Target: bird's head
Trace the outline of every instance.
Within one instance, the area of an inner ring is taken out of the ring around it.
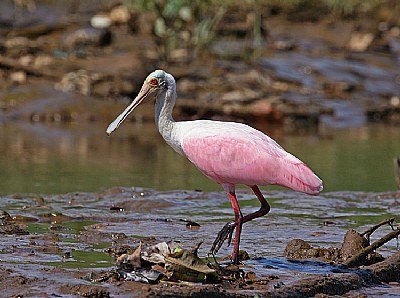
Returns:
[[[141,89],[139,93],[136,97],[126,109],[109,125],[106,131],[108,135],[109,135],[120,126],[120,125],[126,118],[144,99],[149,97],[149,95],[157,95],[158,93],[166,88],[166,73],[162,70],[156,70],[148,75],[143,84]]]

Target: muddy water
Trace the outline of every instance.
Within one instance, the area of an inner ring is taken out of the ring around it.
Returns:
[[[232,211],[229,203],[224,194],[219,192],[181,191],[155,191],[150,189],[132,188],[113,188],[97,193],[75,193],[42,196],[43,202],[35,195],[14,195],[1,197],[2,207],[12,215],[30,231],[31,235],[3,235],[0,245],[0,266],[27,277],[38,277],[53,281],[55,285],[60,282],[82,283],[79,279],[53,274],[51,268],[74,269],[80,268],[80,273],[113,267],[113,260],[104,253],[104,248],[112,246],[112,241],[124,241],[134,246],[141,238],[144,242],[178,240],[183,247],[189,248],[199,241],[204,241],[199,254],[205,257],[216,234],[225,222],[232,220]],[[362,231],[385,218],[396,216],[400,211],[400,193],[329,192],[317,197],[276,190],[265,194],[272,206],[271,213],[265,217],[249,222],[244,226],[241,247],[250,254],[251,260],[245,262],[245,270],[251,270],[262,276],[269,275],[278,275],[279,279],[275,283],[286,282],[311,274],[339,272],[341,268],[316,262],[292,262],[283,258],[283,251],[288,241],[295,238],[301,238],[319,246],[339,246],[348,227]],[[259,203],[252,193],[242,190],[238,196],[244,214],[248,214],[258,208]],[[367,288],[367,293],[383,292],[389,294],[399,292],[395,286],[384,288]],[[394,239],[379,251],[383,254],[388,255],[397,250],[397,243]],[[199,229],[188,229],[183,219],[190,219],[202,225]],[[217,256],[222,257],[229,255],[231,249],[224,245]],[[373,235],[373,239],[391,231],[387,226]],[[123,233],[129,238],[118,240],[115,235]],[[118,207],[119,211],[112,211],[110,207]],[[57,289],[50,288],[52,292],[57,293]]]
[[[129,123],[124,124],[113,136],[107,137],[104,130],[108,123],[85,124],[49,125],[40,123],[18,122],[11,122],[0,126],[0,194],[21,193],[40,193],[44,194],[80,191],[96,191],[114,186],[138,186],[161,190],[180,189],[214,191],[221,191],[220,186],[207,179],[189,162],[177,154],[165,144],[152,123],[142,125]],[[309,164],[324,181],[326,191],[352,190],[357,191],[391,191],[396,189],[393,167],[393,157],[400,155],[400,130],[394,126],[377,125],[338,130],[321,128],[317,131],[302,132],[296,131],[288,132],[281,128],[274,128],[256,125],[260,129],[276,139],[283,147]]]

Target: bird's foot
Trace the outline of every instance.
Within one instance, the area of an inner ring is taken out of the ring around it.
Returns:
[[[236,226],[236,222],[232,221],[234,222],[229,222],[226,224],[224,226],[218,234],[212,245],[210,252],[213,255],[217,253],[227,238],[228,238],[228,246],[231,244],[233,231],[234,231]]]

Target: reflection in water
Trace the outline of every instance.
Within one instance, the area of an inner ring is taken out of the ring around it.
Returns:
[[[31,124],[23,122],[0,126],[0,192],[4,194],[9,193],[58,193],[78,191],[94,191],[118,185],[127,186],[140,186],[164,190],[169,189],[196,189],[221,191],[221,187],[204,177],[190,162],[177,154],[165,144],[152,123],[141,125],[126,124],[113,137],[107,137],[104,130],[107,124],[81,124],[57,125]],[[375,125],[345,130],[326,130],[302,135],[285,133],[282,128],[273,130],[257,127],[276,139],[284,148],[306,162],[325,181],[325,190],[331,191],[342,190],[385,191],[395,190],[396,186],[393,173],[392,159],[400,153],[400,130],[395,127]]]

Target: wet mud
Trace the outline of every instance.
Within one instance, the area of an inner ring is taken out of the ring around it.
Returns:
[[[191,250],[196,243],[203,242],[197,253],[206,262],[213,262],[208,253],[215,236],[224,224],[232,219],[232,212],[228,201],[223,192],[177,191],[160,192],[151,189],[135,188],[112,188],[100,192],[92,193],[73,193],[54,195],[14,195],[2,196],[1,237],[0,252],[1,284],[6,296],[22,295],[26,296],[73,295],[88,297],[116,297],[134,293],[144,297],[184,297],[189,295],[219,297],[248,297],[270,295],[277,289],[305,278],[325,274],[332,275],[343,270],[337,265],[321,262],[315,254],[306,260],[296,260],[284,257],[285,249],[292,240],[301,238],[317,248],[340,247],[347,230],[351,228],[364,231],[380,221],[399,214],[399,192],[386,193],[340,192],[326,193],[316,197],[291,192],[273,191],[264,193],[273,206],[269,216],[245,224],[241,248],[250,256],[240,267],[243,273],[241,278],[210,284],[194,282],[166,282],[152,284],[123,280],[120,275],[109,274],[117,270],[116,256],[134,252],[141,242],[147,247],[165,241],[176,241],[182,249]],[[392,282],[371,287],[352,290],[355,295],[384,293],[388,295],[399,294],[399,286]],[[243,189],[239,194],[239,200],[245,215],[258,207],[257,199]],[[397,252],[397,241],[393,239],[377,250],[384,258]],[[224,245],[216,257],[218,261],[224,263],[223,258],[229,258],[231,248]],[[371,240],[380,238],[391,231],[390,227],[383,226],[372,235]]]
[[[376,20],[366,27],[361,26],[362,20],[351,22],[339,21],[304,23],[289,22],[280,16],[270,16],[262,21],[267,31],[257,48],[253,48],[254,41],[248,36],[252,29],[247,28],[244,36],[235,36],[234,32],[221,22],[219,34],[205,52],[187,61],[185,49],[177,49],[178,54],[167,62],[160,59],[157,49],[157,39],[151,34],[151,16],[141,18],[120,5],[116,9],[124,11],[128,18],[121,24],[118,20],[103,31],[87,25],[97,16],[100,4],[83,5],[73,16],[67,11],[77,9],[66,5],[51,4],[38,2],[37,9],[27,13],[30,23],[22,19],[10,20],[8,15],[18,14],[10,3],[1,3],[3,22],[0,31],[4,36],[0,41],[0,75],[3,80],[0,101],[0,121],[27,120],[37,122],[43,122],[111,120],[124,104],[138,92],[144,77],[156,68],[163,67],[177,79],[178,100],[176,110],[177,119],[202,118],[269,122],[301,127],[322,125],[335,128],[358,127],[370,122],[399,123],[399,96],[400,84],[398,68],[399,28]],[[152,112],[144,109],[134,115],[137,122],[152,120]],[[237,26],[246,15],[232,13]],[[26,85],[38,91],[26,94]],[[44,99],[50,88],[55,93]],[[112,13],[112,8],[105,6],[103,10]],[[88,101],[92,103],[90,111],[86,109]],[[45,94],[38,98],[37,92]],[[120,107],[116,102],[122,102]]]

